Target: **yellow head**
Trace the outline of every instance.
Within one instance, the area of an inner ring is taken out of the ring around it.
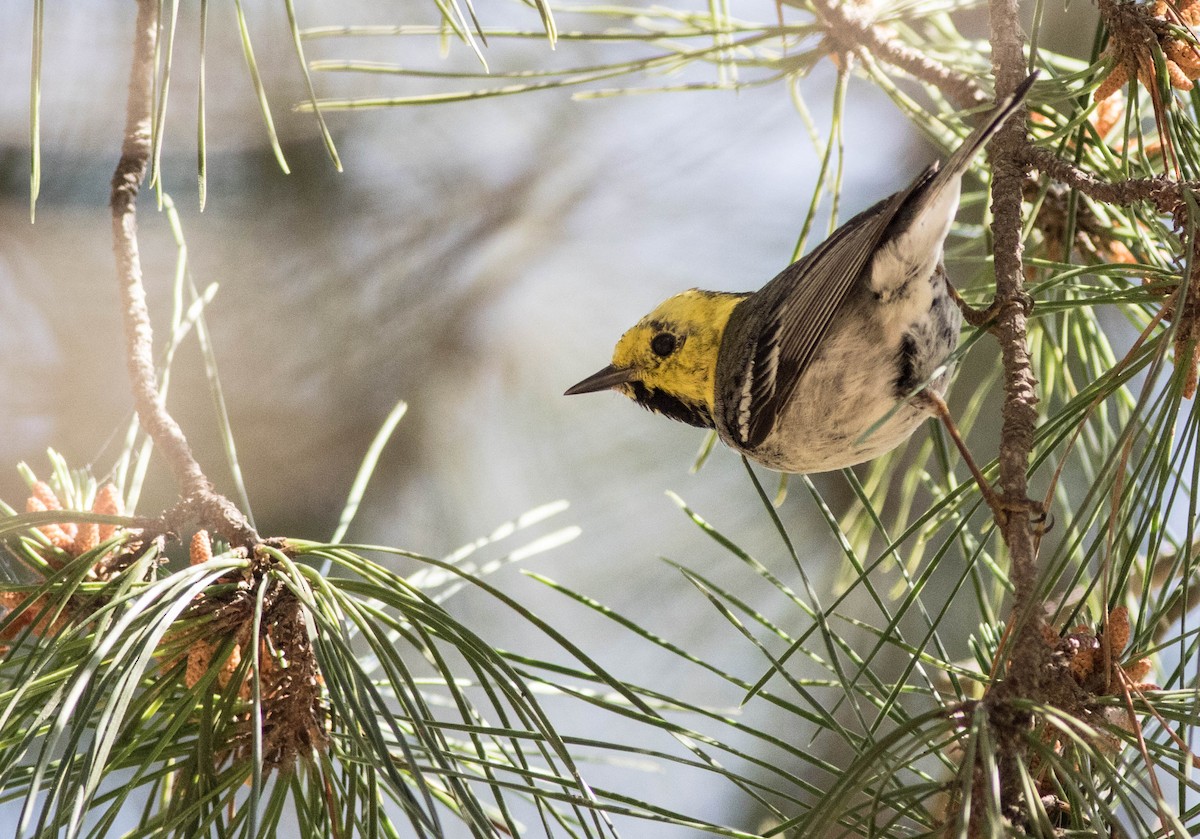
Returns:
[[[649,409],[690,424],[711,428],[717,357],[725,327],[734,307],[748,295],[691,289],[666,300],[623,335],[616,345],[611,364],[567,390],[567,395],[615,389]]]

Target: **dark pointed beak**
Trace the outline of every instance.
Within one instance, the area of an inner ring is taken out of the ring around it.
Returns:
[[[573,395],[596,392],[617,387],[637,379],[636,371],[630,368],[622,368],[611,364],[566,390],[564,395]]]

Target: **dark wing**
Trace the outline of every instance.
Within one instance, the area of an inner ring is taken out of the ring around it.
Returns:
[[[791,399],[800,380],[829,329],[839,307],[845,302],[855,283],[868,267],[881,241],[890,234],[893,222],[902,230],[948,183],[960,178],[982,146],[1016,110],[1036,79],[1036,71],[1019,84],[1013,94],[1000,100],[991,113],[959,147],[941,171],[932,165],[906,189],[885,199],[847,222],[812,252],[788,268],[742,305],[747,308],[737,330],[730,324],[731,339],[744,346],[729,348],[741,369],[729,370],[735,392],[724,394],[723,416],[726,427],[744,447],[755,448],[769,435],[781,410]]]
[[[814,250],[787,268],[752,297],[753,309],[762,319],[748,339],[754,343],[744,355],[744,367],[734,381],[740,382],[740,393],[728,394],[727,424],[742,445],[753,449],[767,437],[829,329],[838,308],[844,303],[858,278],[865,272],[891,221],[911,197],[929,182],[938,168],[934,164],[907,188],[885,199],[842,225]]]

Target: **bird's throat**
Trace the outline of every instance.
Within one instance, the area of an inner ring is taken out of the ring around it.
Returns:
[[[710,429],[714,427],[710,406],[704,403],[685,400],[659,389],[648,387],[640,381],[634,381],[628,385],[631,397],[646,409],[694,426]]]

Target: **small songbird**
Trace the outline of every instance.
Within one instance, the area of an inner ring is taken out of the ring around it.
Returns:
[[[870,460],[897,447],[941,405],[952,371],[943,365],[957,345],[962,318],[943,266],[943,247],[958,208],[962,177],[981,148],[1019,106],[1032,84],[1036,73],[1003,99],[940,168],[935,162],[908,186],[847,221],[818,246],[753,294],[688,290],[665,301],[621,337],[609,365],[565,391],[569,395],[615,389],[650,410],[695,426],[715,429],[724,444],[771,469],[797,474],[833,470]]]

